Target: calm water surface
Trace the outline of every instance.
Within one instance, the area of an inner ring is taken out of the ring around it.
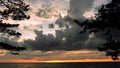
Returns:
[[[80,62],[82,63],[0,63],[0,68],[120,68],[120,63],[118,62],[114,63],[116,62],[112,63],[101,63],[95,62],[97,63],[93,62],[95,63],[84,63]]]

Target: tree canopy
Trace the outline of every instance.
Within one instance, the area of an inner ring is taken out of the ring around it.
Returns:
[[[120,31],[120,0],[112,0],[111,2],[105,5],[101,5],[103,6],[99,9],[97,14],[95,14],[95,19],[86,19],[85,21],[81,22],[75,19],[74,18],[74,22],[80,26],[81,27],[83,27],[83,31],[80,31],[80,33],[85,33],[87,32],[92,33],[92,32],[96,33],[100,32],[104,32],[105,37],[106,35],[106,40],[107,42],[100,47],[98,47],[99,52],[100,51],[104,51],[106,52],[106,56],[111,56],[113,60],[116,60],[120,58],[118,58],[120,51],[120,38],[119,40],[120,34],[119,37],[118,37],[114,39],[114,36],[116,36],[111,34],[112,31],[116,31],[118,34]]]
[[[22,34],[20,32],[16,31],[16,28],[14,28],[19,26],[19,24],[12,24],[9,22],[4,22],[5,20],[9,20],[10,19],[19,21],[23,20],[28,19],[31,17],[25,13],[28,11],[29,11],[30,8],[28,7],[31,5],[27,5],[24,1],[25,0],[0,0],[0,33],[3,33],[1,34],[6,35],[6,33],[8,37],[11,36],[20,37]],[[3,49],[11,51],[11,53],[14,54],[19,54],[17,53],[13,53],[12,51],[18,51],[18,52],[27,49],[24,47],[13,46],[7,43],[0,41],[0,48]],[[10,29],[13,28],[15,29]]]

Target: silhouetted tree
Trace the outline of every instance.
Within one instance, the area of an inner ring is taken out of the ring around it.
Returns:
[[[91,20],[93,19],[89,20],[88,19],[83,22],[79,22],[78,20],[74,19],[74,22],[78,24],[79,26],[83,27],[83,31],[79,32],[82,33],[84,33],[88,31],[89,33],[93,32],[95,33],[100,32],[104,32],[104,34],[106,37],[107,42],[103,46],[98,48],[99,51],[104,51],[106,52],[106,56],[111,56],[113,60],[117,60],[118,58],[118,56],[120,52],[120,45],[119,36],[118,39],[113,39],[114,36],[110,34],[110,32],[115,31],[117,31],[119,34],[120,26],[120,0],[112,0],[111,2],[106,5],[102,5],[102,7],[98,10],[98,14],[95,15],[95,18],[97,19]]]
[[[19,26],[19,24],[11,24],[8,22],[4,22],[5,20],[9,20],[9,19],[21,21],[21,20],[28,19],[31,17],[25,13],[30,9],[28,4],[27,6],[24,1],[25,0],[0,0],[0,33],[3,33],[5,36],[7,33],[7,36],[13,36],[20,37],[22,34],[18,32],[14,29],[14,30],[10,28],[14,28]],[[1,49],[5,49],[11,51],[11,52],[12,54],[16,54],[18,53],[13,53],[12,51],[18,51],[18,52],[27,49],[25,47],[21,47],[15,46],[10,45],[4,42],[1,42],[0,40],[0,47]]]

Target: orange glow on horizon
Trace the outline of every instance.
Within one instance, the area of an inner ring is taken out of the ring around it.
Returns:
[[[92,60],[94,59],[90,59],[78,60],[44,60],[46,61],[42,60],[41,61],[31,60],[23,60],[17,59],[19,60],[8,60],[4,61],[6,60],[1,60],[0,63],[4,62],[2,63],[6,62],[4,63],[8,62],[6,63],[66,63],[73,62],[71,63],[80,62],[120,62],[120,60],[116,60],[108,59],[96,59]]]

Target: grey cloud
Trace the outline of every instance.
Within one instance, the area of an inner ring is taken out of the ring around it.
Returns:
[[[29,46],[27,47],[33,50],[49,51],[52,50],[65,50],[67,51],[72,50],[87,49],[94,49],[98,47],[97,45],[93,45],[91,48],[92,43],[90,42],[93,42],[97,39],[92,39],[94,40],[89,42],[88,40],[89,38],[89,34],[79,34],[79,32],[81,28],[72,21],[69,16],[67,16],[61,19],[66,22],[60,22],[63,24],[67,22],[70,26],[71,24],[71,28],[69,28],[62,30],[56,30],[56,36],[55,38],[52,34],[44,35],[42,31],[41,32],[39,31],[35,31],[35,32],[37,36],[35,39],[35,41],[31,40],[26,40],[25,42],[26,46]],[[87,41],[90,43],[88,44],[85,46],[84,46],[86,42]],[[65,25],[64,27],[66,27]]]
[[[34,4],[43,3],[50,3],[52,1],[48,0],[30,0],[27,2],[31,2],[29,3],[36,5]]]
[[[60,14],[58,19],[56,20],[55,24],[57,24],[60,28],[63,27],[69,28],[69,25],[70,27],[73,23],[74,25],[73,20],[69,15],[68,15],[64,17],[60,16],[62,15]]]
[[[111,2],[113,0],[95,0],[93,7],[93,9],[96,13],[98,10],[99,9],[100,9],[102,5],[104,5]]]
[[[87,11],[91,10],[92,6],[93,6],[94,0],[70,0],[70,8],[69,13],[73,18],[82,19],[80,20],[84,19],[83,14],[86,10]]]
[[[50,34],[48,35],[43,35],[43,32],[42,31],[38,32],[40,31],[35,31],[37,35],[37,38],[36,36],[35,41],[29,40],[25,41],[26,44],[30,45],[30,47],[29,45],[30,49],[37,50],[43,50],[41,51],[51,50],[57,46],[57,45],[61,43],[57,40],[55,40],[54,36]]]
[[[50,29],[51,28],[54,28],[55,26],[53,23],[48,25]]]
[[[78,26],[78,25],[73,22],[73,18],[72,17],[76,18],[80,18],[78,20],[84,19],[83,18],[82,14],[86,11],[90,10],[90,9],[93,5],[93,1],[95,0],[70,0],[70,6],[69,15],[68,15],[64,17],[61,16],[61,14],[59,14],[59,18],[56,20],[55,24],[57,24],[60,28],[60,30],[56,30],[55,33],[56,31],[56,36],[55,38],[52,34],[44,35],[42,31],[35,31],[35,32],[37,36],[34,41],[32,40],[28,40],[24,41],[24,45],[33,50],[49,51],[52,50],[72,50],[87,49],[97,49],[97,47],[105,43],[105,38],[102,33],[100,33],[96,34],[94,38],[89,38],[90,34],[87,33],[83,34],[79,34],[79,33],[82,29],[82,28]],[[66,29],[61,29],[64,28]]]
[[[42,5],[41,9],[40,7],[37,13],[36,14],[38,17],[47,19],[53,17],[58,17],[58,13],[59,14],[57,10],[56,10],[51,7],[49,6],[51,5]]]

